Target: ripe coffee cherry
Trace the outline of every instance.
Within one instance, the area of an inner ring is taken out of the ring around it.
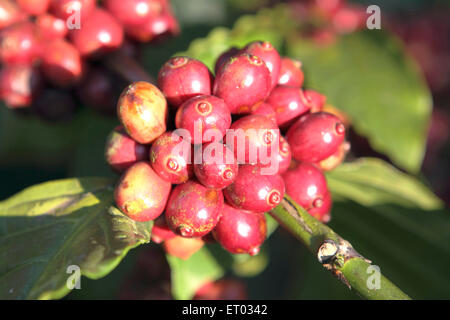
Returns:
[[[131,138],[126,132],[122,126],[117,126],[110,134],[107,138],[105,152],[105,157],[107,162],[112,169],[119,173],[123,172],[136,162],[147,160],[149,152],[149,147],[138,143]]]
[[[221,216],[224,202],[223,195],[220,190],[213,189],[209,189],[195,181],[191,180],[176,186],[171,193],[166,209],[166,220],[169,227],[177,234],[187,238],[200,237],[210,232],[217,224]]]
[[[304,93],[307,98],[311,107],[311,112],[318,112],[322,111],[326,101],[326,96],[321,94],[319,92],[310,89],[305,91]]]
[[[279,74],[278,85],[284,85],[298,87],[302,87],[304,80],[304,76],[303,72],[301,68],[302,65],[300,61],[295,60],[285,57],[281,59],[281,65]]]
[[[346,155],[350,149],[350,143],[345,141],[338,147],[338,148],[335,153],[323,160],[322,160],[315,165],[324,171],[330,171],[334,169],[340,165],[343,161],[344,160]]]
[[[250,113],[256,109],[268,96],[271,88],[271,81],[270,72],[262,59],[256,56],[245,53],[241,53],[228,59],[218,71],[214,83],[213,94],[224,99],[232,114],[246,113]]]
[[[39,57],[41,50],[39,42],[37,38],[36,26],[33,23],[26,21],[11,26],[0,31],[0,59],[3,64],[31,64]]]
[[[36,19],[36,23],[37,31],[40,37],[44,39],[49,40],[62,39],[67,35],[68,31],[65,21],[54,16],[50,14],[41,14]]]
[[[95,9],[96,5],[96,0],[51,0],[50,8],[50,12],[57,17],[65,21],[70,17],[76,12],[80,12],[80,18],[82,23],[87,20]],[[84,28],[84,24],[82,27]]]
[[[32,107],[41,118],[48,121],[55,122],[70,121],[75,113],[76,107],[75,102],[69,92],[64,90],[50,89],[46,89],[43,93],[38,96],[38,98],[33,101]]]
[[[277,123],[277,115],[274,109],[270,104],[266,103],[261,103],[258,108],[254,111],[251,113],[257,115],[261,115],[265,116],[275,123]]]
[[[189,259],[192,255],[198,251],[203,247],[205,242],[200,238],[188,238],[176,236],[163,242],[163,248],[167,254],[177,257],[183,260]]]
[[[42,80],[38,71],[34,68],[30,66],[18,65],[9,65],[2,68],[0,72],[0,98],[5,101],[6,105],[10,108],[17,108],[26,107],[30,105],[33,99],[39,92],[42,86]]]
[[[15,2],[16,1],[10,0],[0,0],[0,29],[3,29],[16,23],[19,22],[26,20],[27,16],[28,15],[20,10],[20,9]]]
[[[305,115],[295,122],[288,131],[286,137],[291,149],[293,158],[299,161],[308,162],[318,162],[328,157],[333,154],[344,140],[345,136],[345,126],[337,117],[331,114],[322,112]]]
[[[164,94],[169,104],[177,109],[182,103],[191,98],[198,95],[211,95],[211,85],[213,80],[213,76],[205,65],[200,61],[187,57],[178,56],[172,58],[163,65],[158,74],[158,86]]]
[[[328,223],[330,221],[331,217],[330,215],[332,206],[332,198],[330,192],[327,192],[324,196],[322,205],[318,207],[314,207],[309,210],[308,213],[320,221],[324,223]]]
[[[156,16],[160,14],[162,10],[162,7],[159,1],[151,0],[130,0],[126,1],[120,0],[105,0],[104,4],[107,10],[113,14],[124,26],[133,25],[140,25],[146,22],[151,18]]]
[[[311,210],[315,208],[319,208],[323,206],[325,197],[329,191],[328,190],[326,179],[322,172],[318,168],[311,164],[305,163],[297,163],[294,167],[287,170],[282,176],[285,182],[286,188],[286,193],[293,198],[292,199],[309,212]]]
[[[282,174],[282,173],[286,172],[290,165],[292,157],[291,149],[288,143],[285,138],[281,136],[280,139],[279,149],[278,160],[279,167],[278,174]]]
[[[143,81],[139,81],[129,85],[122,93],[117,104],[117,113],[120,120],[128,134],[135,140],[140,143],[145,144],[152,142],[166,130],[167,108],[167,103],[163,95],[156,86]]]
[[[29,14],[32,15],[37,15],[42,14],[46,12],[49,6],[50,0],[16,0],[21,8]]]
[[[222,189],[231,184],[237,176],[238,172],[238,164],[232,151],[224,145],[216,142],[212,142],[204,145],[196,150],[194,159],[203,159],[200,164],[194,163],[194,171],[196,176],[200,183],[209,188]]]
[[[291,120],[309,111],[310,105],[302,89],[297,87],[287,86],[282,86],[278,86],[272,91],[267,100],[267,103],[271,105],[276,112],[277,124],[280,126],[288,126]]]
[[[350,119],[348,114],[347,114],[342,110],[334,106],[329,104],[325,104],[322,111],[325,112],[332,114],[339,118],[340,120],[345,126],[347,128],[349,127],[351,123],[351,119]]]
[[[55,85],[62,87],[66,87],[74,84],[80,80],[83,72],[83,63],[80,55],[77,49],[70,43],[63,39],[58,39],[53,41],[52,41],[45,45],[44,50],[45,54],[42,55],[42,71],[45,77]]]
[[[89,18],[82,22],[83,26],[79,29],[70,30],[70,37],[74,45],[79,51],[82,56],[98,56],[119,48],[122,44],[124,36],[123,28],[116,19],[108,11],[101,9],[96,9],[90,14]]]
[[[265,240],[267,231],[266,220],[264,214],[235,208],[225,203],[223,210],[222,217],[213,232],[213,234],[217,241],[221,244],[223,248],[233,254],[245,254],[254,255],[258,254],[260,250],[259,247]]]
[[[116,203],[120,210],[133,220],[140,221],[147,221],[156,219],[164,211],[171,188],[170,182],[163,180],[154,172],[149,163],[141,161],[129,167],[121,177],[116,187],[114,195]]]
[[[164,215],[162,215],[155,219],[154,222],[151,232],[151,237],[152,241],[159,244],[165,241],[173,238],[177,236],[172,232],[168,226]]]
[[[214,71],[216,75],[218,71],[222,66],[222,65],[232,57],[240,53],[240,51],[239,49],[235,47],[231,47],[231,48],[224,52],[218,57],[216,61]]]
[[[185,182],[193,175],[193,171],[191,158],[192,158],[191,144],[175,133],[173,132],[165,132],[153,142],[150,152],[150,162],[152,167],[159,176],[165,180],[170,182],[173,184],[179,184]]]
[[[177,128],[186,129],[190,135],[189,140],[191,143],[198,144],[209,142],[217,139],[221,140],[225,134],[227,129],[229,129],[231,124],[231,115],[227,106],[223,100],[217,97],[202,95],[190,99],[186,101],[181,105],[176,114],[175,123]],[[216,133],[220,133],[220,138],[213,134],[205,134],[209,129],[210,133],[214,129]]]
[[[137,41],[146,43],[152,41],[150,42],[154,43],[165,40],[168,37],[177,35],[180,31],[178,22],[172,14],[164,13],[157,16],[151,18],[142,24],[138,25],[129,25],[125,26],[125,31],[128,36],[133,39]]]
[[[232,131],[226,134],[226,143],[229,148],[234,151],[235,156],[239,163],[252,164],[267,164],[277,156],[279,145],[280,132],[276,124],[267,117],[260,115],[248,115],[234,122],[231,126]]]
[[[335,12],[332,18],[332,24],[335,30],[340,33],[349,33],[354,32],[364,26],[364,22],[366,21],[366,13],[364,9],[358,6],[354,6],[346,5],[341,8]]]
[[[252,55],[254,55],[262,59],[265,63],[270,72],[271,82],[271,89],[273,89],[277,84],[279,77],[281,62],[280,55],[270,42],[264,41],[256,41],[248,44],[242,51]]]
[[[239,171],[238,175],[233,183],[224,189],[224,195],[228,203],[237,208],[258,212],[265,212],[269,211],[278,205],[284,196],[285,186],[284,182],[281,176],[277,174],[271,175],[263,174],[262,167],[251,165],[244,165],[239,167]]]

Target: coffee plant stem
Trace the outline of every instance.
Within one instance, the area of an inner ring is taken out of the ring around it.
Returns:
[[[371,261],[365,258],[353,249],[352,245],[337,234],[333,230],[310,215],[297,204],[289,197],[289,196],[285,196],[280,205],[273,209],[270,213],[277,221],[295,237],[303,243],[312,253],[317,255],[318,261],[327,269],[351,289],[355,290],[358,295],[364,298],[374,300],[408,300],[411,298],[381,274],[381,270],[378,266],[371,264]]]
[[[129,82],[144,81],[154,84],[156,84],[156,80],[145,70],[142,67],[136,60],[124,53],[119,50],[108,55],[105,60],[105,65],[114,72],[116,73]]]

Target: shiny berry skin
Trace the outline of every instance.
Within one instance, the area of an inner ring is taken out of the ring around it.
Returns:
[[[320,168],[321,170],[326,171],[330,171],[334,169],[340,165],[343,161],[344,160],[346,155],[350,149],[350,143],[345,141],[338,147],[338,148],[335,153],[325,159],[321,160],[321,161],[316,163],[316,166]]]
[[[222,213],[222,217],[213,232],[213,234],[217,241],[221,244],[223,248],[233,254],[244,254],[255,255],[259,253],[261,244],[265,241],[267,231],[266,220],[264,214],[235,208],[225,203]]]
[[[70,92],[64,90],[52,89],[45,89],[33,102],[32,107],[35,112],[43,119],[50,122],[57,122],[68,121],[72,120],[76,109],[76,105],[74,100]]]
[[[96,0],[51,0],[50,8],[50,12],[57,17],[66,21],[70,17],[76,12],[79,12],[81,21],[82,23],[87,20],[95,9],[96,5]],[[75,20],[70,22],[75,23]]]
[[[16,0],[20,7],[29,14],[32,15],[37,15],[42,14],[46,12],[49,6],[50,2],[50,0]]]
[[[291,149],[293,158],[299,161],[315,163],[322,160],[333,154],[338,148],[344,140],[345,136],[345,126],[337,117],[331,114],[323,112],[318,112],[304,115],[294,123],[288,131],[286,137]]]
[[[189,238],[178,236],[173,237],[163,242],[163,247],[167,254],[177,257],[183,260],[187,260],[189,258],[203,247],[205,242],[200,238]]]
[[[233,152],[229,148],[222,144],[217,142],[213,142],[211,143],[205,144],[200,148],[195,151],[195,159],[202,159],[202,162],[198,164],[194,162],[194,173],[201,184],[208,188],[222,189],[230,185],[236,179],[238,172],[238,164]]]
[[[168,131],[164,133],[154,141],[150,150],[150,162],[152,167],[159,176],[165,180],[173,184],[179,184],[187,181],[193,174],[191,144],[173,132]]]
[[[266,103],[261,103],[256,110],[252,112],[252,114],[257,115],[261,115],[265,116],[275,123],[277,123],[277,115],[274,109],[270,104]]]
[[[322,171],[312,164],[306,163],[296,163],[295,166],[286,171],[282,176],[285,182],[286,188],[286,193],[298,204],[308,211],[314,208],[319,208],[323,206],[325,196],[328,192],[327,182]]]
[[[105,158],[110,167],[115,171],[119,173],[123,172],[135,163],[144,160],[148,160],[149,151],[149,147],[138,143],[131,138],[126,132],[122,126],[118,126],[107,136],[105,151]]]
[[[311,112],[318,112],[322,111],[326,101],[326,96],[321,94],[318,92],[314,90],[309,89],[304,91],[305,96],[308,100],[311,107]]]
[[[42,55],[42,64],[41,69],[45,77],[56,86],[65,87],[75,84],[80,80],[83,74],[83,64],[82,59],[77,49],[70,43],[63,39],[58,39],[53,41],[52,41],[45,45],[44,50],[45,54]]]
[[[52,40],[64,38],[68,33],[68,29],[65,21],[54,16],[50,14],[44,14],[37,16],[36,21],[37,32],[41,38],[48,40]]]
[[[178,22],[172,14],[164,13],[163,14],[153,17],[148,20],[142,24],[138,25],[129,25],[125,26],[125,31],[127,36],[137,41],[146,43],[149,42],[156,43],[160,41],[164,40],[169,37],[177,35],[180,31]]]
[[[125,1],[121,0],[105,0],[104,2],[105,8],[121,22],[124,26],[131,25],[139,25],[145,23],[149,19],[160,14],[162,9],[161,5],[159,1],[151,0],[129,0]]]
[[[350,126],[351,122],[351,120],[348,114],[347,114],[342,110],[334,106],[329,104],[325,104],[322,111],[325,112],[332,114],[339,118],[345,126],[347,128]]]
[[[249,165],[243,165],[239,167],[238,176],[232,184],[224,189],[224,195],[228,203],[237,208],[258,212],[268,212],[279,204],[284,196],[285,188],[284,182],[281,176],[277,174],[271,175],[265,174],[259,166]]]
[[[34,68],[30,66],[20,65],[9,65],[2,68],[0,72],[0,97],[9,108],[16,108],[27,107],[31,104],[33,99],[41,89],[42,85],[42,79],[38,71]]]
[[[271,88],[271,81],[270,72],[262,59],[256,56],[245,53],[241,53],[228,59],[218,71],[214,81],[213,94],[225,100],[232,114],[250,113],[256,109],[268,96]]]
[[[218,71],[222,66],[222,65],[232,57],[239,54],[240,52],[240,50],[236,47],[231,47],[231,48],[224,52],[218,57],[216,61],[214,71],[216,75]]]
[[[156,243],[161,243],[165,241],[173,238],[176,237],[176,234],[172,232],[168,226],[167,225],[166,220],[164,215],[162,215],[158,217],[158,218],[154,220],[154,223],[151,232],[151,240]]]
[[[227,146],[234,151],[235,156],[239,163],[252,164],[268,164],[272,159],[276,157],[278,153],[280,133],[277,125],[267,117],[260,115],[247,115],[234,122],[231,126],[232,131],[227,133],[225,137]]]
[[[143,161],[134,164],[123,173],[115,189],[114,197],[118,208],[129,217],[136,221],[146,221],[153,220],[162,214],[167,202],[171,188],[171,184],[158,176],[151,167],[149,163]]]
[[[288,143],[285,138],[281,136],[280,139],[279,150],[278,159],[278,163],[279,167],[278,174],[281,174],[287,171],[290,165],[292,157],[291,149]]]
[[[223,193],[219,190],[207,188],[195,181],[191,180],[185,183],[175,186],[168,201],[165,214],[168,226],[178,235],[189,238],[196,237],[200,237],[210,232],[217,224],[221,216],[224,202]]]
[[[146,144],[151,142],[166,131],[167,107],[167,103],[161,91],[155,86],[147,82],[139,81],[131,84],[123,91],[118,101],[117,108],[117,112],[119,119],[130,136],[139,143]]]
[[[211,95],[211,85],[213,80],[213,76],[207,67],[200,61],[187,57],[177,56],[179,57],[174,57],[167,61],[160,70],[158,76],[158,86],[166,97],[169,104],[173,107],[178,108],[181,104],[189,99],[198,95]]]
[[[270,42],[264,41],[256,41],[248,44],[242,51],[252,55],[254,55],[262,59],[265,63],[270,72],[271,82],[271,90],[276,86],[278,82],[281,64],[281,59],[279,54],[277,50],[273,46]]]
[[[330,192],[328,192],[324,195],[322,205],[318,207],[314,207],[309,210],[308,213],[320,221],[324,223],[328,223],[331,219],[332,199]]]
[[[37,38],[37,29],[33,23],[27,21],[21,23],[15,24],[7,28],[0,31],[0,60],[5,64],[31,64],[39,58],[41,51],[40,43]]]
[[[304,80],[304,76],[303,72],[301,68],[302,65],[300,61],[285,57],[281,59],[281,64],[278,82],[279,85],[282,85],[298,87],[302,87]]]
[[[309,111],[310,105],[302,89],[296,87],[280,85],[275,88],[268,97],[266,102],[272,106],[276,113],[277,123],[279,126],[288,125],[290,121],[299,116]]]
[[[0,29],[3,29],[16,23],[21,22],[27,19],[27,14],[20,10],[20,9],[15,1],[11,0],[0,0]]]
[[[101,9],[96,9],[90,14],[89,18],[82,22],[82,27],[79,29],[74,29],[69,31],[70,38],[74,45],[79,51],[82,56],[92,56],[97,57],[104,54],[119,48],[123,44],[124,33],[123,29],[119,22],[108,11]]]
[[[220,140],[226,134],[226,130],[230,128],[231,124],[231,115],[227,106],[223,100],[217,97],[208,95],[209,96],[204,95],[200,96],[194,97],[186,101],[178,108],[175,119],[175,124],[178,129],[186,129],[190,135],[190,143],[199,144],[209,142],[216,138]],[[216,130],[220,137],[215,137],[215,135],[207,136],[209,135],[204,133],[208,131]]]

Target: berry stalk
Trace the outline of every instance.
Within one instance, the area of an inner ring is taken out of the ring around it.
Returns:
[[[320,222],[305,211],[288,196],[286,194],[281,203],[270,212],[271,216],[275,218],[279,223],[295,237],[299,240],[314,254],[316,254],[319,262],[334,275],[351,289],[353,288],[357,294],[364,298],[374,300],[407,300],[412,299],[380,273],[378,279],[375,272],[380,272],[379,268],[355,251],[350,243],[342,238],[329,227]]]
[[[131,57],[120,50],[111,53],[106,56],[104,62],[107,67],[111,70],[119,75],[124,79],[130,83],[140,81],[145,81],[156,85],[156,80],[146,71],[142,67],[136,60]]]

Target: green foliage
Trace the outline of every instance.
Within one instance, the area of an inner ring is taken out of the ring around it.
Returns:
[[[110,179],[95,178],[61,180],[45,183],[31,187],[0,203],[0,299],[44,299],[61,298],[71,290],[65,284],[70,275],[66,271],[70,265],[80,266],[81,274],[93,279],[103,277],[116,267],[130,249],[150,241],[152,222],[140,223],[133,221],[113,207],[112,185]]]

